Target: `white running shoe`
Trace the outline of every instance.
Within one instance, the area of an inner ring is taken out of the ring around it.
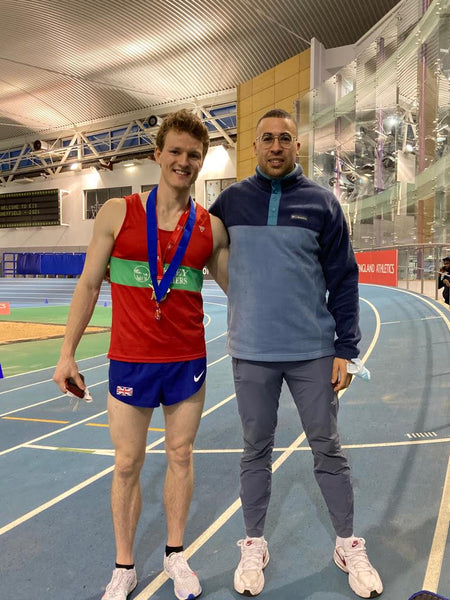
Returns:
[[[379,575],[376,569],[371,565],[366,552],[365,541],[363,538],[355,538],[348,544],[340,545],[336,545],[333,558],[336,565],[343,571],[349,575],[349,584],[352,590],[359,596],[363,598],[377,598],[383,591],[383,586]]]
[[[183,552],[173,552],[168,556],[164,556],[164,570],[167,576],[171,578],[174,582],[174,592],[178,600],[193,600],[201,594],[202,589],[197,576],[190,568]]]
[[[134,590],[137,585],[137,576],[135,567],[134,569],[115,568],[113,572],[111,580],[107,586],[105,592],[101,600],[126,600],[129,594]]]
[[[266,540],[262,537],[254,538],[249,537],[238,541],[237,545],[241,547],[241,558],[234,575],[234,588],[239,593],[248,596],[257,596],[263,589],[265,581],[263,570],[268,564],[270,557]]]

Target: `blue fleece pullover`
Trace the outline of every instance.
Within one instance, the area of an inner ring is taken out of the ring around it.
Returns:
[[[296,361],[313,359],[331,355],[348,359],[356,358],[359,353],[357,346],[360,339],[359,321],[358,269],[341,206],[335,196],[324,188],[305,177],[299,165],[283,178],[270,179],[257,168],[256,174],[225,189],[211,207],[210,212],[220,218],[228,230],[230,241],[228,302],[228,352],[235,358],[262,361]]]

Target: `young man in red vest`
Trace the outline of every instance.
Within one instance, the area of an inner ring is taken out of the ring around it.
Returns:
[[[77,346],[93,312],[106,270],[109,263],[113,309],[111,337],[108,406],[109,427],[115,451],[115,468],[112,484],[111,501],[116,547],[116,566],[102,600],[125,600],[137,584],[133,550],[134,537],[141,510],[140,472],[144,462],[148,428],[154,408],[162,404],[165,418],[165,446],[168,465],[164,489],[164,500],[167,523],[167,542],[163,569],[174,581],[175,596],[180,600],[197,597],[201,592],[200,582],[183,555],[183,537],[193,489],[193,445],[202,412],[205,395],[206,358],[201,290],[203,277],[202,270],[206,264],[224,290],[227,285],[228,236],[220,220],[190,199],[190,190],[199,173],[209,145],[208,131],[199,118],[184,110],[167,116],[157,135],[155,157],[161,168],[159,185],[152,192],[111,199],[101,208],[95,221],[93,236],[88,249],[84,269],[73,296],[60,358],[53,377],[62,391],[66,392],[66,380],[71,377],[79,387],[84,388],[74,356]]]

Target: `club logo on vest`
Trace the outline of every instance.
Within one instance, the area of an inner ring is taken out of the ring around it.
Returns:
[[[135,280],[140,283],[144,283],[150,280],[150,273],[149,268],[144,265],[138,265],[140,266],[136,266],[133,270],[133,275]]]

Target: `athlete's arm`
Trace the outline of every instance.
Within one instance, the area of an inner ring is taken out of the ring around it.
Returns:
[[[228,269],[229,241],[228,234],[221,220],[213,215],[210,215],[213,240],[213,252],[207,264],[208,269],[213,277],[225,293],[227,292],[228,282]]]
[[[59,361],[54,372],[53,379],[62,391],[66,392],[65,380],[72,377],[78,386],[84,389],[85,385],[80,377],[74,357],[77,346],[90,320],[96,304],[101,286],[114,244],[115,239],[121,227],[126,211],[126,205],[124,199],[116,198],[108,201],[100,210],[95,220],[93,235],[87,251],[85,263],[83,270],[74,292],[71,304]]]

